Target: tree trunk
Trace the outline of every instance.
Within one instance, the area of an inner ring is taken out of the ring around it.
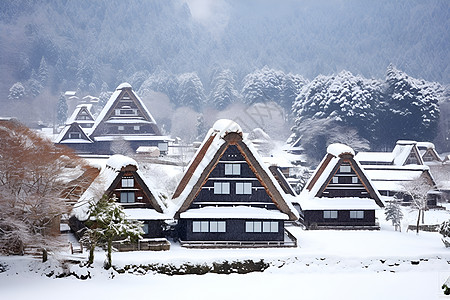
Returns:
[[[106,264],[105,269],[109,269],[112,265],[112,238],[109,238],[107,244],[107,266]]]
[[[425,210],[423,208],[422,213],[422,224],[424,224],[424,214]]]
[[[94,255],[95,245],[96,247],[95,243],[92,243],[90,246],[89,254],[88,265],[92,265],[94,260]]]
[[[417,223],[416,233],[419,234],[419,227],[421,214],[421,210],[419,208],[418,212],[418,216]]]

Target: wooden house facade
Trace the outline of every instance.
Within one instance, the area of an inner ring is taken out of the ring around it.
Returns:
[[[95,203],[105,195],[110,198],[115,197],[124,209],[124,211],[128,219],[138,220],[144,222],[144,238],[149,239],[153,239],[157,238],[162,240],[166,243],[164,230],[165,226],[165,220],[170,219],[166,214],[166,207],[159,196],[154,190],[151,185],[138,168],[137,163],[132,159],[128,157],[120,155],[113,155],[108,160],[105,166],[97,177],[74,206],[71,216],[71,220],[72,227],[83,226],[82,222],[86,221],[89,217],[89,205],[93,202]],[[80,228],[71,228],[76,231]]]
[[[284,225],[286,220],[298,220],[298,214],[288,199],[290,195],[284,192],[281,187],[250,143],[244,139],[242,131],[237,124],[229,120],[218,120],[210,131],[195,155],[174,194],[173,199],[176,204],[174,216],[178,220],[177,233],[182,245],[189,247],[248,247],[295,246],[296,242],[285,231]]]
[[[382,196],[403,198],[404,203],[408,203],[412,200],[406,192],[405,187],[409,182],[423,178],[428,185],[430,190],[429,197],[429,206],[436,206],[439,194],[435,188],[436,184],[431,173],[428,165],[424,163],[424,159],[427,159],[426,151],[419,149],[422,143],[418,143],[414,141],[405,141],[399,140],[392,152],[359,152],[354,158],[359,161],[363,168],[371,179],[375,187]]]
[[[298,199],[299,204],[304,214],[304,223],[308,229],[324,228],[355,229],[378,229],[379,227],[376,221],[375,210],[384,206],[379,193],[373,186],[371,181],[359,163],[354,158],[354,152],[350,147],[340,144],[332,144],[327,149],[327,154],[317,168],[301,193]]]
[[[143,102],[128,83],[123,83],[119,85],[95,120],[94,121],[86,104],[78,106],[73,115],[69,119],[70,123],[68,125],[76,123],[82,128],[85,134],[91,142],[88,146],[86,142],[81,142],[77,143],[74,139],[68,142],[68,138],[63,138],[62,133],[55,143],[66,144],[78,151],[85,152],[100,154],[113,154],[114,150],[111,146],[115,143],[126,143],[134,152],[138,147],[145,146],[151,146],[158,147],[161,153],[167,153],[170,139],[166,136],[162,136],[155,120],[146,107]]]

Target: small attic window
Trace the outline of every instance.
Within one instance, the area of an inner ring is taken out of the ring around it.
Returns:
[[[70,132],[69,135],[69,139],[81,139],[81,134],[78,132]]]
[[[340,168],[340,173],[351,173],[351,167],[348,165],[341,165]]]

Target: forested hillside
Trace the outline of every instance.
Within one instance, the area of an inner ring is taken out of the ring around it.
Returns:
[[[352,127],[373,146],[381,147],[395,139],[409,136],[410,124],[420,123],[422,127],[414,137],[432,139],[437,136],[445,140],[446,131],[439,131],[439,110],[448,105],[448,94],[444,87],[449,83],[450,3],[444,0],[378,1],[320,1],[220,0],[216,1],[182,0],[123,1],[119,0],[8,0],[0,2],[0,103],[4,103],[2,115],[15,115],[28,119],[51,121],[57,119],[56,103],[65,90],[75,90],[81,95],[89,94],[100,97],[103,102],[119,83],[127,81],[143,96],[156,92],[163,93],[173,107],[187,107],[199,113],[209,107],[219,111],[236,102],[247,104],[274,101],[283,108],[297,126],[306,119],[323,119],[337,117],[339,124]],[[332,89],[340,84],[353,86],[358,96],[352,100],[352,93],[344,95],[348,100],[343,105],[356,105],[354,116],[341,106],[332,116],[329,107],[318,101],[313,94],[323,94],[330,102],[335,102]],[[409,121],[382,144],[378,124],[391,124],[411,114],[418,120]],[[394,73],[406,77],[406,86],[395,85]],[[402,102],[396,101],[411,89],[413,95]],[[306,107],[307,103],[323,108],[322,115],[317,115],[314,107]],[[413,107],[429,107],[423,115]],[[295,101],[294,112],[289,113]]]

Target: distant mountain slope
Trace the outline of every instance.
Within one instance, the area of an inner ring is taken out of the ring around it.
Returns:
[[[446,84],[450,82],[449,62],[450,26],[450,2],[445,0],[375,1],[275,1],[237,0],[203,1],[207,6],[198,6],[198,1],[168,0],[143,1],[97,0],[64,1],[60,0],[6,0],[0,2],[0,98],[5,100],[14,82],[29,80],[36,73],[44,56],[48,67],[48,85],[55,91],[76,87],[99,92],[104,81],[111,88],[140,71],[153,73],[158,70],[176,73],[197,72],[203,82],[208,83],[214,68],[228,68],[238,75],[238,83],[247,74],[266,65],[270,67],[302,75],[311,79],[320,74],[337,73],[343,69],[368,77],[383,77],[386,68],[391,62],[412,76]]]

